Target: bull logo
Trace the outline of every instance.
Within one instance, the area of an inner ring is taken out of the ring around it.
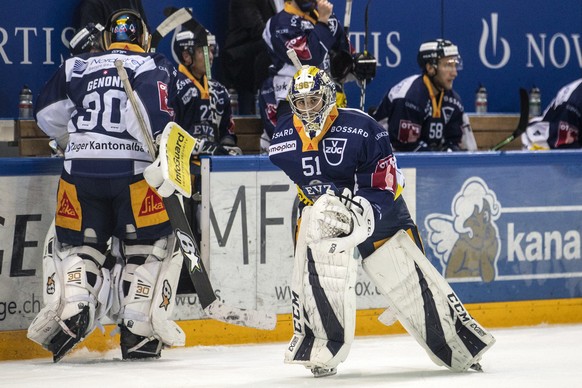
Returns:
[[[446,279],[457,278],[479,280],[486,282],[492,282],[497,275],[497,262],[500,252],[499,231],[495,222],[500,218],[501,208],[494,192],[488,188],[487,184],[480,177],[472,177],[467,179],[453,200],[450,215],[435,213],[429,214],[425,220],[425,226],[428,232],[428,245],[432,248],[434,255],[440,260]]]

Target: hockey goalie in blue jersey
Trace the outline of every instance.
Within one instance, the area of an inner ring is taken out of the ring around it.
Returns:
[[[337,366],[347,358],[354,337],[356,304],[355,287],[358,265],[357,257],[361,256],[363,268],[388,300],[389,309],[382,316],[384,322],[390,324],[388,316],[393,314],[427,352],[433,361],[454,371],[481,370],[479,362],[483,354],[495,341],[492,335],[469,315],[452,289],[424,255],[421,239],[401,194],[404,180],[398,168],[386,130],[368,115],[358,110],[337,108],[334,84],[324,71],[312,66],[303,66],[293,77],[288,97],[293,114],[281,118],[277,124],[269,151],[270,160],[285,172],[297,186],[300,203],[300,214],[296,236],[295,259],[292,280],[292,306],[294,333],[285,353],[285,362],[302,364],[317,377],[335,375]]]
[[[98,53],[86,52],[67,59],[46,84],[38,99],[35,115],[40,128],[64,150],[64,167],[59,181],[55,222],[47,236],[43,262],[43,272],[46,284],[43,290],[44,307],[29,326],[28,337],[53,353],[53,359],[56,363],[88,336],[106,315],[119,324],[122,359],[159,358],[163,347],[185,345],[185,335],[181,328],[170,319],[183,257],[175,250],[175,238],[161,197],[143,178],[155,157],[148,152],[135,112],[130,104],[114,62],[120,60],[129,75],[137,105],[145,118],[143,125],[155,139],[173,119],[178,85],[185,87],[186,80],[180,81],[178,71],[162,54],[149,54],[150,38],[146,25],[139,14],[131,10],[120,10],[112,15],[104,30],[103,40],[105,51]],[[107,253],[112,238],[111,256]]]

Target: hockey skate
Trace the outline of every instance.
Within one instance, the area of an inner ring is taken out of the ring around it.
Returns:
[[[123,360],[150,359],[157,359],[161,357],[162,342],[157,339],[152,337],[146,337],[134,334],[125,326],[121,325],[120,326],[121,331],[120,334],[121,339],[120,342]]]
[[[85,334],[89,324],[89,306],[85,306],[81,311],[81,312],[66,320],[61,322],[60,323],[63,328],[50,342],[46,348],[53,353],[53,362],[57,363],[67,354],[80,342],[84,339]]]
[[[470,369],[474,370],[478,372],[483,372],[483,370],[480,364],[481,363],[476,363],[471,365]]]
[[[335,375],[337,372],[337,368],[324,368],[316,366],[316,367],[311,368],[311,372],[312,372],[315,378],[330,376]]]

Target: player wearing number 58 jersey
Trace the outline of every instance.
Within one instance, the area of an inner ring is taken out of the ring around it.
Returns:
[[[423,43],[420,47],[417,59],[423,74],[408,77],[401,81],[387,92],[373,115],[389,132],[391,141],[396,151],[460,151],[463,132],[463,120],[464,110],[460,97],[452,88],[458,71],[463,67],[457,46],[446,40],[438,39]]]
[[[297,186],[301,209],[295,244],[293,276],[291,280],[292,310],[294,334],[285,351],[285,362],[300,364],[310,369],[316,378],[335,374],[337,366],[346,359],[354,339],[356,302],[355,287],[358,268],[357,252],[362,259],[362,267],[387,299],[391,312],[428,353],[434,362],[456,371],[480,368],[479,361],[483,352],[494,343],[494,338],[469,317],[451,288],[424,255],[421,239],[401,194],[403,184],[386,130],[368,115],[357,110],[336,108],[335,86],[324,71],[312,66],[304,66],[293,76],[288,97],[293,115],[284,116],[277,123],[269,150],[270,160],[285,172]]]

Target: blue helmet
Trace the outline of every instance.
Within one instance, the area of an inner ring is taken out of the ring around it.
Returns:
[[[107,24],[103,35],[104,45],[107,50],[110,44],[120,42],[138,45],[146,51],[149,51],[150,45],[150,36],[146,25],[138,12],[130,9],[123,9],[117,11],[111,15]]]

